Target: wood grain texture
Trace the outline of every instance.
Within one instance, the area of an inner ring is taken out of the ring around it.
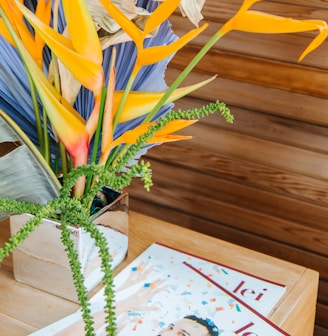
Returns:
[[[245,82],[237,81],[220,77],[210,83],[205,87],[198,90],[191,95],[196,99],[201,99],[210,102],[218,100],[225,102],[230,108],[241,108],[258,112],[259,114],[264,113],[276,116],[282,117],[282,121],[285,119],[289,119],[301,121],[320,126],[328,126],[328,116],[325,112],[328,108],[328,100],[299,93],[293,93],[288,91],[265,87]],[[185,81],[185,85],[201,81],[209,78],[210,76],[195,72]],[[171,68],[167,71],[166,78],[169,84],[180,73],[179,69]]]
[[[35,331],[36,329],[29,325],[8,316],[1,314],[0,315],[0,331],[1,335],[12,335],[13,330],[15,330],[15,336],[25,336],[28,334],[26,333],[31,333]]]
[[[211,260],[216,261],[258,276],[267,278],[270,273],[270,281],[286,284],[286,292],[269,315],[269,319],[292,335],[310,336],[313,334],[316,293],[318,282],[318,273],[310,269],[238,246],[225,241],[190,230],[130,211],[129,222],[129,251],[127,259],[116,269],[117,273],[154,242],[159,242],[184,251],[207,258],[211,255]],[[64,316],[77,308],[75,304],[17,282],[12,278],[12,271],[9,264],[9,270],[0,269],[0,329],[0,335],[24,335]],[[9,231],[9,225],[2,222],[2,233]],[[294,322],[297,315],[302,317],[298,324]]]
[[[1,269],[0,276],[0,290],[1,294],[0,298],[1,316],[4,320],[4,315],[5,317],[6,323],[0,323],[0,335],[15,335],[12,333],[6,333],[6,329],[16,330],[16,327],[23,330],[26,328],[31,331],[36,330],[47,325],[52,322],[64,317],[76,310],[77,305],[73,303],[60,298],[55,297],[49,294],[20,283],[14,280],[12,272]]]
[[[246,271],[252,269],[253,274],[261,275],[270,273],[275,282],[284,281],[287,285],[290,295],[284,296],[270,316],[272,320],[293,335],[313,335],[313,330],[314,310],[310,308],[316,301],[316,277],[318,274],[308,269],[302,269],[295,265],[276,259],[272,259],[264,254],[255,254],[238,246],[238,247],[225,242],[221,242],[211,239],[207,236],[195,236],[195,232],[181,230],[167,224],[163,226],[161,221],[149,220],[141,215],[133,213],[129,226],[135,225],[132,230],[131,242],[137,242],[150,243],[155,240],[163,243],[167,243],[171,246],[205,257],[211,256],[224,264],[229,264]],[[295,318],[301,314],[304,316],[304,324],[300,321],[299,325],[295,324]],[[254,256],[257,261],[258,265],[254,265]],[[231,248],[236,250],[232,252]]]
[[[211,75],[217,72],[221,78],[225,78],[268,87],[296,92],[326,99],[328,98],[328,94],[326,89],[328,73],[328,70],[312,68],[305,68],[303,65],[286,63],[261,58],[235,54],[235,53],[218,50],[211,50],[196,68],[198,72]],[[178,69],[183,69],[200,49],[200,47],[191,46],[187,46],[172,60],[171,65]],[[311,87],[306,86],[309,76],[311,79]],[[240,64],[241,66],[235,68],[235,64]]]
[[[160,208],[150,200],[143,201],[133,197],[130,201],[130,205],[132,209],[140,209],[146,214],[164,220],[170,217],[170,221],[186,228],[219,238],[239,245],[244,246],[263,253],[290,261],[298,264],[307,265],[306,267],[325,268],[326,262],[326,258],[316,262],[316,256],[311,253],[302,252],[299,248],[284,244],[271,238],[266,238],[231,227],[225,224],[210,221],[184,213],[174,208],[168,208],[163,206]],[[316,320],[318,325],[328,329],[326,315],[326,304],[321,302],[321,298],[320,293],[328,290],[328,281],[320,281],[319,290],[319,303],[317,303],[317,311]]]
[[[130,187],[131,206],[147,214],[202,232],[315,269],[321,273],[316,318],[315,336],[328,335],[328,225],[328,72],[328,42],[326,41],[299,64],[298,57],[311,42],[318,32],[279,35],[253,34],[235,31],[223,37],[182,85],[196,83],[218,73],[217,78],[210,84],[178,102],[177,108],[187,109],[200,106],[219,99],[228,105],[235,117],[234,125],[228,125],[218,116],[209,117],[181,133],[195,135],[192,141],[166,145],[150,150],[147,157],[153,165],[155,184],[150,194],[145,193],[137,182]],[[169,65],[166,77],[167,82],[171,83],[207,40],[238,10],[243,0],[207,0],[203,13],[205,19],[210,25],[204,32],[178,53]],[[256,3],[251,8],[286,17],[328,20],[328,0],[322,0],[268,0]],[[193,27],[176,13],[171,21],[179,36]]]

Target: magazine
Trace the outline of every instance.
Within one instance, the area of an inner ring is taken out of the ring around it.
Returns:
[[[151,272],[160,272],[176,264],[187,262],[195,268],[246,303],[258,312],[265,316],[272,310],[275,305],[286,291],[286,286],[263,278],[258,277],[240,270],[215,262],[181,251],[159,243],[154,243],[148,248],[131,263],[130,267],[136,270],[142,270],[148,274]],[[117,283],[123,283],[128,273],[125,271],[116,276]]]
[[[169,269],[159,273],[154,277],[149,277],[144,281],[120,291],[117,297],[118,306],[122,303],[124,308],[117,313],[119,331],[118,335],[123,336],[165,335],[170,329],[176,335],[184,331],[186,335],[258,335],[268,335],[272,336],[279,335],[289,335],[224,289],[218,284],[187,263],[183,263],[173,266]]]
[[[185,332],[183,335],[216,335],[224,336],[233,335],[241,336],[250,335],[289,335],[276,326],[254,308],[258,301],[265,301],[272,306],[280,298],[265,298],[276,294],[283,295],[284,286],[256,277],[250,275],[222,265],[178,251],[162,245],[154,243],[121,272],[115,277],[116,293],[116,313],[119,336],[147,336],[170,335],[169,331]],[[66,336],[83,334],[84,327],[79,310],[77,312],[31,335],[35,336],[46,335]],[[95,318],[95,327],[96,335],[105,335],[103,306],[104,302],[103,293],[101,289],[91,300],[91,311]],[[241,299],[252,297],[251,306]]]

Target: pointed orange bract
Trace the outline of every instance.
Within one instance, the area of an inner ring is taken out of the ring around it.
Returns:
[[[72,40],[67,39],[36,17],[36,15],[30,11],[23,5],[19,4],[18,0],[14,0],[19,8],[30,23],[49,47],[51,48],[56,55],[80,83],[90,90],[94,92],[95,96],[100,96],[103,85],[104,78],[101,61],[97,56],[97,62],[94,62],[93,57],[89,58],[92,53],[91,50],[86,52],[87,56],[77,52],[74,48]],[[94,53],[98,53],[96,49]]]
[[[181,0],[166,0],[159,6],[158,6],[148,19],[145,25],[144,30],[144,36],[148,35],[150,33],[154,30],[162,23],[170,17],[171,15],[179,5]]]
[[[0,18],[0,35],[9,43],[14,47],[15,47],[15,44],[3,20],[3,19]]]
[[[89,137],[85,125],[85,121],[71,105],[63,99],[59,93],[51,84],[28,51],[19,37],[15,33],[14,38],[15,44],[20,53],[24,63],[28,65],[27,69],[33,81],[46,112],[56,133],[67,149],[72,156],[74,160],[79,161],[83,159],[85,164],[88,153],[88,145]]]
[[[36,12],[36,16],[40,18],[45,24],[49,25],[51,16],[51,1],[45,0],[39,0],[37,5]],[[35,42],[35,47],[37,56],[36,60],[41,67],[42,65],[42,53],[45,43],[44,41],[36,31],[34,38]]]
[[[113,48],[112,55],[108,84],[107,89],[107,95],[106,100],[103,120],[102,139],[101,151],[103,156],[107,159],[109,155],[109,151],[106,151],[105,148],[108,148],[113,141],[113,118],[114,100],[114,96],[116,80],[116,72],[115,68],[116,54],[116,48]]]
[[[146,144],[170,142],[189,139],[193,137],[189,136],[173,135],[170,133],[172,133],[189,126],[197,122],[199,120],[173,120],[162,129],[156,132],[152,138],[148,140]],[[103,150],[101,154],[100,161],[104,165],[107,159],[107,154],[114,148],[119,145],[124,144],[128,144],[132,145],[136,143],[136,142],[140,136],[146,133],[150,126],[154,126],[156,122],[148,122],[150,123],[145,123],[138,126],[132,130],[128,130],[106,147]]]
[[[308,54],[319,46],[328,36],[328,27],[326,22],[322,20],[299,20],[273,15],[257,11],[249,10],[250,7],[255,3],[262,0],[245,0],[236,15],[227,22],[220,30],[218,34],[224,35],[233,30],[255,33],[265,33],[269,34],[288,33],[306,32],[307,31],[319,30],[319,34],[311,43],[302,54],[299,59],[300,61]]]
[[[23,1],[16,1],[16,5],[13,1],[2,2],[1,5],[6,15],[10,22],[12,27],[19,36],[28,50],[32,56],[37,62],[40,68],[42,65],[42,61],[43,57],[42,53],[44,45],[44,43],[38,36],[37,32],[33,35],[26,25],[24,21],[22,13],[17,9],[17,3],[21,6]],[[51,10],[51,2],[44,2],[47,0],[40,0],[37,5],[36,11],[35,15],[47,24],[49,24],[50,20]],[[0,24],[1,30],[1,34],[11,45],[16,46],[13,42],[12,38],[4,24],[1,19]]]
[[[158,46],[150,47],[143,49],[139,50],[137,61],[138,66],[142,66],[147,65],[158,62],[168,57],[184,47],[188,43],[196,37],[208,27],[208,24],[205,24],[200,27],[192,30],[187,33],[183,36],[170,44],[163,46]]]
[[[125,104],[122,112],[119,119],[119,123],[125,122],[149,113],[153,109],[163,96],[166,92],[149,92],[133,91],[130,92]],[[170,96],[166,103],[170,103],[175,101],[204,86],[214,80],[217,76],[214,76],[206,80],[189,86],[176,89]],[[124,93],[123,91],[115,91],[114,96],[114,108],[113,113],[116,114],[118,106],[121,100]]]
[[[102,64],[102,51],[99,39],[91,16],[87,6],[84,0],[63,0],[64,11],[65,13],[65,17],[72,42],[74,50],[96,64]]]
[[[204,25],[201,27],[191,31],[174,42],[170,44],[156,47],[144,48],[143,43],[148,34],[162,24],[172,13],[176,9],[180,2],[180,0],[167,0],[160,4],[147,20],[143,31],[138,27],[114,6],[111,1],[105,0],[99,0],[108,12],[128,35],[129,35],[136,45],[138,52],[136,63],[136,66],[133,72],[133,77],[139,71],[140,67],[158,62],[166,58],[180,49],[204,30],[208,25]]]
[[[38,56],[34,47],[35,46],[34,42],[34,38],[31,34],[31,33],[27,28],[23,19],[22,15],[19,11],[15,5],[15,4],[8,0],[7,4],[3,3],[1,3],[1,5],[6,15],[10,22],[12,27],[22,40],[24,44],[29,51],[35,60],[39,57]],[[7,40],[11,43],[12,43],[12,39],[11,37]],[[6,37],[6,33],[5,32],[4,37]]]

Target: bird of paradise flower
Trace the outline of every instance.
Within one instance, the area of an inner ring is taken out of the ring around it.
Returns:
[[[164,115],[168,115],[173,101],[208,83],[212,79],[184,88],[179,88],[180,84],[202,58],[222,36],[233,30],[261,33],[286,33],[318,30],[319,34],[304,51],[300,60],[316,48],[326,39],[328,32],[327,24],[320,20],[295,20],[251,10],[251,6],[261,0],[245,0],[237,13],[211,37],[201,50],[167,89],[162,75],[171,56],[205,29],[207,25],[196,28],[178,39],[170,30],[166,21],[180,4],[180,0],[164,0],[160,5],[144,0],[138,3],[147,4],[150,13],[142,30],[129,19],[109,0],[99,0],[105,9],[132,41],[103,52],[99,37],[85,0],[38,0],[26,0],[24,5],[22,0],[0,0],[0,72],[0,106],[5,112],[0,112],[2,116],[11,115],[39,146],[45,157],[50,156],[47,141],[48,127],[42,129],[41,124],[48,125],[46,119],[50,120],[53,142],[59,142],[59,147],[68,151],[76,168],[92,162],[106,167],[117,164],[119,156],[124,154],[127,146],[133,145],[151,128],[153,137],[146,136],[142,146],[190,138],[171,134],[194,123],[178,116],[155,128],[154,120]],[[82,86],[74,104],[62,88],[56,60],[63,64]],[[111,297],[109,298],[107,321],[109,325],[108,332],[115,336],[115,321],[110,307]],[[75,196],[83,195],[86,177],[80,177],[75,188]],[[59,203],[51,203],[40,210],[39,216],[55,212]],[[70,198],[72,210],[76,206],[76,215],[83,213],[83,205],[75,203],[79,200]],[[92,332],[87,307],[81,304],[87,324]],[[1,249],[1,257],[10,252],[8,244],[4,253]],[[147,38],[151,33],[159,29],[154,38]],[[66,166],[64,152],[62,168]],[[61,197],[66,196],[67,187]],[[50,4],[53,5],[51,18]],[[66,26],[68,31],[61,34]],[[37,131],[32,126],[35,121]]]
[[[116,80],[121,74],[113,64],[106,69],[106,74],[112,74],[109,79],[107,89],[105,84],[104,59],[99,39],[85,1],[62,1],[63,10],[69,34],[67,38],[49,25],[50,13],[49,2],[39,0],[34,13],[17,0],[1,1],[1,31],[3,36],[17,48],[27,68],[29,80],[36,89],[53,127],[55,135],[62,143],[73,159],[73,167],[77,167],[88,162],[91,141],[95,134],[100,116],[106,121],[102,130],[100,164],[105,164],[112,149],[126,140],[126,135],[120,142],[115,136],[118,123],[134,120],[134,140],[144,128],[138,127],[141,121],[135,118],[146,115],[142,122],[147,123],[152,120],[163,106],[185,95],[207,83],[207,81],[184,89],[177,89],[182,81],[198,62],[217,41],[231,30],[238,30],[259,33],[277,33],[319,30],[319,34],[302,54],[300,59],[320,45],[327,35],[327,24],[319,20],[295,20],[250,10],[251,5],[261,0],[245,0],[237,14],[224,25],[206,44],[168,90],[158,93],[131,91],[137,76],[144,67],[162,62],[170,57],[206,28],[206,24],[189,32],[180,38],[173,38],[167,34],[162,37],[165,42],[158,45],[146,45],[145,42],[150,33],[163,24],[179,5],[179,0],[166,0],[153,10],[142,30],[130,20],[110,1],[99,0],[109,14],[131,38],[136,48],[135,58],[130,59],[131,70],[123,91],[116,90]],[[82,85],[92,93],[93,107],[88,117],[84,118],[67,102],[47,79],[42,71],[42,50],[45,43],[55,55]],[[33,38],[23,22],[23,15],[34,28],[35,34]],[[82,178],[75,191],[79,196],[83,193],[85,183]],[[161,142],[185,139],[190,137],[162,137]],[[169,125],[166,129],[169,134],[177,130],[176,122],[171,131]],[[179,123],[180,129],[189,126],[189,121]],[[40,127],[38,127],[39,139],[42,139]],[[39,118],[36,113],[35,121],[40,124]]]
[[[68,27],[70,31],[71,40],[67,39],[45,23],[45,20],[41,20],[37,15],[30,11],[18,1],[13,1],[12,6],[17,10],[21,11],[33,26],[36,32],[57,55],[57,56],[82,84],[94,94],[94,106],[88,119],[82,119],[58,92],[50,84],[34,60],[36,55],[31,55],[25,47],[26,39],[18,39],[14,31],[4,34],[11,43],[15,44],[26,64],[31,78],[54,129],[56,135],[63,143],[73,159],[73,167],[87,163],[91,140],[96,130],[99,117],[101,98],[104,86],[104,72],[102,68],[103,59],[99,42],[91,18],[88,14],[85,3],[81,1],[79,7],[74,1],[74,16],[71,10],[72,2],[64,1],[63,5]],[[151,92],[130,92],[131,85],[139,71],[135,71],[128,82],[129,90],[125,90],[124,99],[120,99],[121,95],[120,91],[114,91],[113,75],[108,83],[113,93],[107,95],[113,99],[112,108],[106,109],[104,114],[115,114],[117,104],[124,107],[124,113],[116,113],[115,117],[105,116],[105,120],[110,122],[113,117],[113,127],[103,127],[103,146],[108,148],[113,139],[112,131],[115,131],[118,123],[134,119],[139,116],[147,113],[147,109],[152,108],[154,104],[161,97],[161,93]],[[164,38],[165,42],[171,39],[172,43],[168,46],[148,48],[161,48],[170,50],[159,57],[152,63],[160,62],[185,44],[193,37],[197,35],[202,29],[196,29],[185,37],[177,40],[168,30]],[[204,84],[204,82],[187,88],[176,90],[170,97],[169,102],[179,98]],[[150,30],[154,29],[168,18],[161,14],[165,11],[166,2],[157,11],[159,18],[155,20]],[[22,16],[9,15],[8,21],[12,21],[12,26],[20,27]],[[161,138],[162,142],[186,139],[190,137],[177,137],[171,136],[165,139]],[[78,195],[83,192],[83,181],[81,181],[80,187],[75,189]],[[180,123],[181,128],[188,126],[190,121]],[[102,159],[99,163],[104,163],[106,155],[102,152]],[[170,1],[173,9],[177,6],[177,2]],[[171,132],[168,126],[166,131]],[[176,131],[176,125],[172,128]],[[125,104],[120,103],[124,100]]]

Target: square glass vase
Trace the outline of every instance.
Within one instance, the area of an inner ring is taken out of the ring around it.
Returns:
[[[13,265],[14,277],[18,281],[44,291],[69,300],[74,302],[78,302],[68,258],[67,253],[61,239],[61,229],[60,222],[47,219],[43,219],[41,224],[13,251]],[[128,250],[128,193],[118,193],[113,201],[96,212],[90,219],[103,234],[107,241],[112,260],[112,267],[113,269],[121,263],[126,257]],[[103,274],[101,267],[101,262],[98,252],[99,250],[94,241],[84,229],[80,227],[71,226],[70,229],[71,236],[78,254],[85,280],[85,286],[89,292],[102,282]],[[10,215],[10,230],[12,235],[22,228],[28,220],[34,217],[30,214]]]

